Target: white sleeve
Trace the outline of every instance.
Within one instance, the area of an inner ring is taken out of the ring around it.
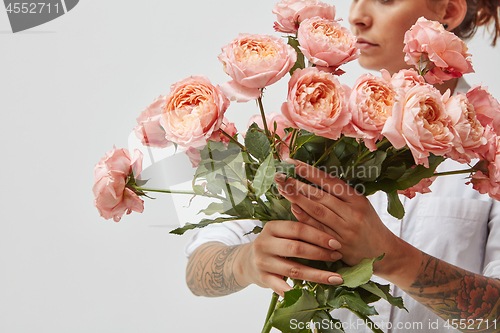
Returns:
[[[246,234],[253,230],[255,226],[262,226],[261,221],[247,220],[238,220],[212,224],[199,230],[189,241],[185,248],[185,254],[188,258],[193,253],[196,248],[205,243],[213,241],[221,242],[228,246],[244,244],[248,243],[254,240],[258,236],[255,234]]]
[[[487,241],[485,249],[483,275],[490,277],[496,278],[500,279],[500,204],[497,200],[493,200],[492,206],[490,212],[490,219],[488,225],[488,234]]]

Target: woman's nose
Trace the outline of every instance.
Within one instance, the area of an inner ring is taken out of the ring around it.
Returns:
[[[367,0],[359,0],[353,1],[350,8],[349,21],[351,25],[351,30],[355,31],[355,28],[360,29],[364,29],[369,27],[372,23],[372,17],[370,14],[369,5]]]

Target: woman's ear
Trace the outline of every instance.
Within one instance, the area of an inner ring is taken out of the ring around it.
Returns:
[[[467,11],[467,4],[466,0],[446,0],[447,4],[446,5],[445,13],[441,21],[442,25],[446,24],[448,26],[447,30],[451,31],[461,24],[466,15]]]

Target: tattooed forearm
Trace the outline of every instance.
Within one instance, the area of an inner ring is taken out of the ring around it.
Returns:
[[[202,296],[213,297],[227,295],[243,289],[246,286],[241,286],[236,280],[234,274],[235,264],[235,260],[242,246],[229,246],[216,242],[210,242],[202,245],[193,253],[189,259],[186,271],[186,279],[188,286],[193,293],[198,296]]]
[[[490,332],[497,332],[500,327],[500,280],[490,278],[461,269],[424,253],[421,267],[415,280],[406,292],[421,303],[445,320],[452,320],[481,323],[477,325],[469,325],[461,331]]]

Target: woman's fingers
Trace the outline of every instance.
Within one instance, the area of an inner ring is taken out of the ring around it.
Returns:
[[[319,189],[301,182],[293,178],[290,178],[284,182],[282,180],[281,174],[276,174],[275,179],[280,193],[291,202],[306,212],[309,216],[336,231],[336,227],[341,229],[345,224],[345,223],[342,217],[346,212],[341,212],[337,213],[339,207],[346,207],[345,202]]]
[[[308,251],[310,254],[310,249],[314,248],[320,251],[326,251],[327,254],[333,250],[337,250],[337,248],[332,248],[329,244],[333,237],[327,233],[311,226],[303,223],[291,221],[270,221],[265,224],[266,233],[277,238],[287,240],[292,240],[296,243],[301,244],[296,251]],[[296,255],[293,253],[279,254],[278,255],[292,257],[292,256],[299,257],[304,253],[295,253]],[[304,258],[307,259],[316,259],[314,258]]]
[[[349,202],[355,201],[361,194],[345,182],[336,177],[334,177],[327,173],[315,167],[297,160],[289,159],[286,161],[289,163],[295,164],[295,170],[296,174],[316,185],[320,187],[325,191],[334,196],[344,201]]]
[[[311,226],[330,235],[334,237],[331,241],[330,239],[329,244],[331,248],[340,249],[342,244],[339,241],[343,239],[337,232],[325,224],[322,223],[312,217],[303,210],[296,204],[292,202],[291,209],[293,214],[294,214],[298,221]]]
[[[269,287],[282,296],[283,296],[284,292],[292,288],[279,277],[286,276],[295,279],[296,279],[314,282],[324,284],[337,285],[343,283],[342,277],[336,273],[315,269],[295,262],[291,260],[279,257],[274,257],[269,260],[267,260],[259,264],[259,268],[263,271],[268,272],[262,279]],[[283,283],[282,283],[276,279],[280,278]]]

